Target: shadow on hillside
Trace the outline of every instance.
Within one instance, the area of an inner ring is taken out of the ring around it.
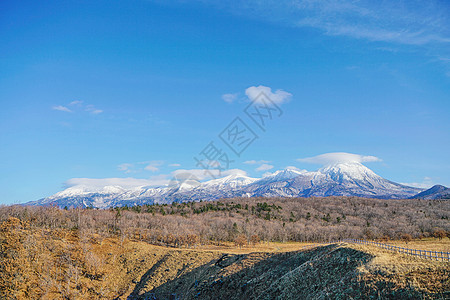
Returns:
[[[176,278],[148,291],[142,289],[155,271],[161,264],[165,257],[144,274],[134,290],[127,299],[250,299],[304,299],[329,298],[338,299],[379,297],[380,295],[388,299],[401,297],[405,299],[413,299],[422,298],[422,294],[410,288],[397,290],[395,284],[383,283],[383,279],[375,282],[368,282],[363,279],[357,268],[373,259],[370,254],[337,244],[333,244],[308,250],[274,254],[262,253],[253,253],[242,255],[225,254],[219,259],[213,260],[185,274],[183,269],[179,270]]]

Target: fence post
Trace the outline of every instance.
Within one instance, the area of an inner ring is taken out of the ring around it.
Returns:
[[[369,245],[371,244],[381,248],[400,253],[405,253],[403,254],[418,256],[419,258],[440,260],[445,261],[445,260],[450,261],[450,252],[436,251],[430,250],[412,249],[393,245],[382,243],[375,241],[371,241],[359,239],[344,239],[339,242],[345,242],[364,245]],[[321,243],[311,245],[314,246],[324,244],[336,243],[336,241],[330,241],[327,243]]]

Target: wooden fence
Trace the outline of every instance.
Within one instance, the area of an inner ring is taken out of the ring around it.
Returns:
[[[450,261],[450,252],[436,251],[427,250],[411,249],[392,245],[373,241],[369,241],[356,239],[346,239],[342,240],[323,243],[316,243],[309,245],[303,247],[303,249],[307,249],[315,247],[320,246],[337,243],[341,243],[341,242],[358,244],[367,245],[371,245],[382,248],[388,250],[406,254],[409,255],[416,256],[421,258],[435,260]]]

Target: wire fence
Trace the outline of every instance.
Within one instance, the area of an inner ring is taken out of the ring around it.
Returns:
[[[407,255],[416,256],[425,259],[437,260],[446,261],[450,261],[450,252],[436,251],[415,249],[411,249],[378,242],[374,241],[370,241],[357,239],[346,239],[342,240],[334,241],[322,243],[315,243],[305,246],[301,249],[308,249],[316,247],[325,245],[346,242],[344,243],[349,243],[367,245],[371,245],[382,248],[388,250],[400,253],[403,253]]]

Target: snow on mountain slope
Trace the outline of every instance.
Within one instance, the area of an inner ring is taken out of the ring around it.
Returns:
[[[287,168],[283,170],[279,170],[271,174],[256,181],[256,184],[262,185],[263,184],[267,184],[282,181],[292,179],[302,174],[306,173],[306,171],[299,171],[294,169],[288,168]]]
[[[320,169],[316,172],[310,172],[298,177],[292,182],[292,186],[298,189],[301,196],[357,196],[379,198],[407,198],[418,193],[421,189],[409,187],[387,180],[376,174],[371,170],[360,163],[356,162],[346,162],[333,164]]]
[[[258,180],[258,179],[238,174],[232,174],[225,177],[211,180],[204,183],[200,186],[204,189],[225,188],[230,188],[234,189],[240,187],[245,186],[254,182]]]
[[[176,184],[157,188],[145,186],[130,188],[125,188],[118,186],[91,187],[80,185],[74,186],[47,198],[28,203],[30,205],[53,205],[73,207],[81,206],[102,208],[127,205],[129,206],[146,204],[179,202],[188,201],[211,200],[234,197],[256,197],[260,196],[269,197],[273,196],[286,197],[335,196],[356,196],[376,198],[398,199],[412,197],[423,190],[410,187],[386,180],[358,162],[333,163],[314,172],[299,171],[292,169],[281,170],[260,179],[248,177],[240,174],[235,174],[204,182],[193,180],[180,181]]]

